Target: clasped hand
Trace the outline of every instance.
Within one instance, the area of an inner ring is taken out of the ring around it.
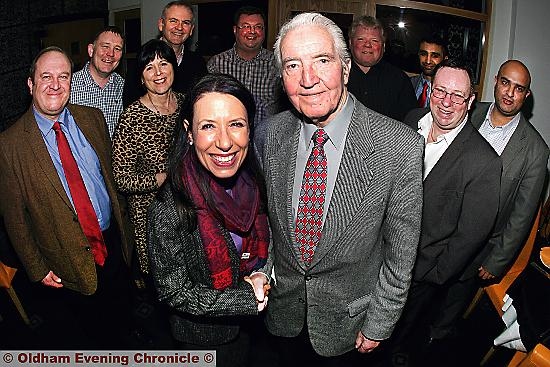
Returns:
[[[261,273],[256,273],[249,276],[245,276],[244,280],[252,286],[255,295],[258,308],[258,312],[263,311],[267,305],[270,286],[267,281],[267,279],[265,275]]]

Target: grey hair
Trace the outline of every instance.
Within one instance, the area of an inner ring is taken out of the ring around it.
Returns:
[[[172,1],[165,5],[165,6],[162,11],[161,18],[166,21],[166,13],[168,9],[174,6],[180,6],[185,8],[192,14],[193,20],[195,16],[193,8],[187,1],[179,0],[175,0],[177,1]]]
[[[383,41],[385,42],[386,38],[384,26],[381,21],[371,16],[364,15],[357,18],[355,18],[350,27],[349,32],[349,38],[352,39],[356,31],[359,26],[362,26],[366,28],[378,29],[380,32]]]
[[[282,67],[281,45],[282,41],[290,31],[291,31],[304,26],[317,26],[326,30],[330,35],[333,40],[334,46],[340,60],[344,68],[350,62],[351,58],[341,29],[330,19],[318,13],[309,12],[299,14],[286,22],[281,28],[274,45],[274,54],[277,66],[281,73]]]

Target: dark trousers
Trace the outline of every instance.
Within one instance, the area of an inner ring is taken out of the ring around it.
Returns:
[[[427,341],[429,334],[429,325],[435,312],[438,308],[437,296],[442,292],[442,287],[428,283],[420,282],[413,282],[409,290],[408,297],[403,312],[389,341],[389,346],[393,353],[403,353],[407,354],[420,349],[423,343]]]
[[[316,367],[351,367],[368,366],[371,361],[375,358],[376,351],[366,354],[359,353],[355,349],[338,356],[326,357],[320,355],[313,349],[306,324],[299,335],[295,337],[284,337],[272,336],[275,342],[275,346],[278,353],[281,367],[285,366]]]
[[[430,326],[430,337],[434,339],[442,339],[455,336],[457,323],[461,318],[466,309],[472,300],[477,290],[481,285],[477,276],[462,281],[458,281],[452,284],[447,291],[436,315]]]
[[[216,350],[216,367],[269,367],[273,366],[273,356],[267,343],[267,333],[261,316],[247,316],[240,319],[239,326],[239,333],[236,338],[226,343],[206,346],[178,341],[176,342],[177,346],[183,350]]]
[[[116,224],[112,223],[109,229],[103,232],[105,242],[107,246],[108,255],[103,267],[96,266],[98,281],[97,291],[92,295],[84,295],[70,289],[46,287],[40,283],[35,284],[35,295],[40,301],[41,309],[36,311],[46,324],[46,329],[53,330],[54,335],[49,339],[45,341],[45,348],[63,349],[119,349],[128,347],[132,325],[132,307],[130,297],[130,286],[128,269],[123,260],[120,245],[120,238]]]
[[[444,286],[423,282],[413,282],[409,290],[408,298],[403,312],[389,341],[389,348],[393,354],[412,354],[414,360],[414,354],[422,350],[430,339],[443,339],[456,335],[456,324],[466,306],[473,296],[471,292],[473,283],[475,293],[475,278],[464,282],[456,281]]]

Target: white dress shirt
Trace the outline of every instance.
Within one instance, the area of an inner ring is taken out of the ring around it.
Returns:
[[[434,142],[428,143],[428,137],[432,128],[433,120],[432,114],[429,111],[425,116],[420,119],[418,123],[418,132],[424,137],[426,145],[425,148],[423,175],[424,181],[428,175],[444,153],[464,126],[468,118],[468,114],[457,127],[446,133],[438,136]]]

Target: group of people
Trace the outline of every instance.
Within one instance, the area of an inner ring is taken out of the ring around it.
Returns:
[[[234,20],[235,47],[211,58],[207,65],[183,45],[194,29],[193,9],[179,0],[166,5],[158,24],[162,37],[143,44],[137,60],[138,75],[124,80],[114,71],[121,60],[124,38],[116,27],[105,28],[88,47],[90,60],[81,71],[72,74],[72,61],[62,49],[52,46],[41,51],[32,62],[28,83],[33,104],[21,119],[0,135],[0,209],[11,241],[29,277],[47,297],[63,299],[60,318],[73,317],[95,347],[114,349],[121,344],[120,334],[105,331],[104,311],[108,308],[120,321],[129,317],[130,279],[167,306],[172,336],[183,350],[216,349],[218,366],[246,366],[254,349],[254,336],[265,321],[271,345],[282,365],[331,366],[357,366],[367,364],[375,350],[386,350],[391,361],[396,354],[414,363],[419,351],[454,336],[457,320],[481,282],[494,281],[505,272],[531,228],[545,182],[548,146],[520,111],[530,92],[531,77],[523,62],[507,60],[495,76],[494,103],[476,103],[469,68],[450,58],[442,41],[431,37],[420,43],[419,57],[422,73],[412,79],[382,59],[385,40],[382,24],[372,17],[358,17],[350,29],[349,48],[338,25],[319,13],[299,13],[281,27],[272,53],[262,47],[266,25],[263,12],[247,6],[238,11]],[[282,97],[287,98],[290,109],[276,114]]]

